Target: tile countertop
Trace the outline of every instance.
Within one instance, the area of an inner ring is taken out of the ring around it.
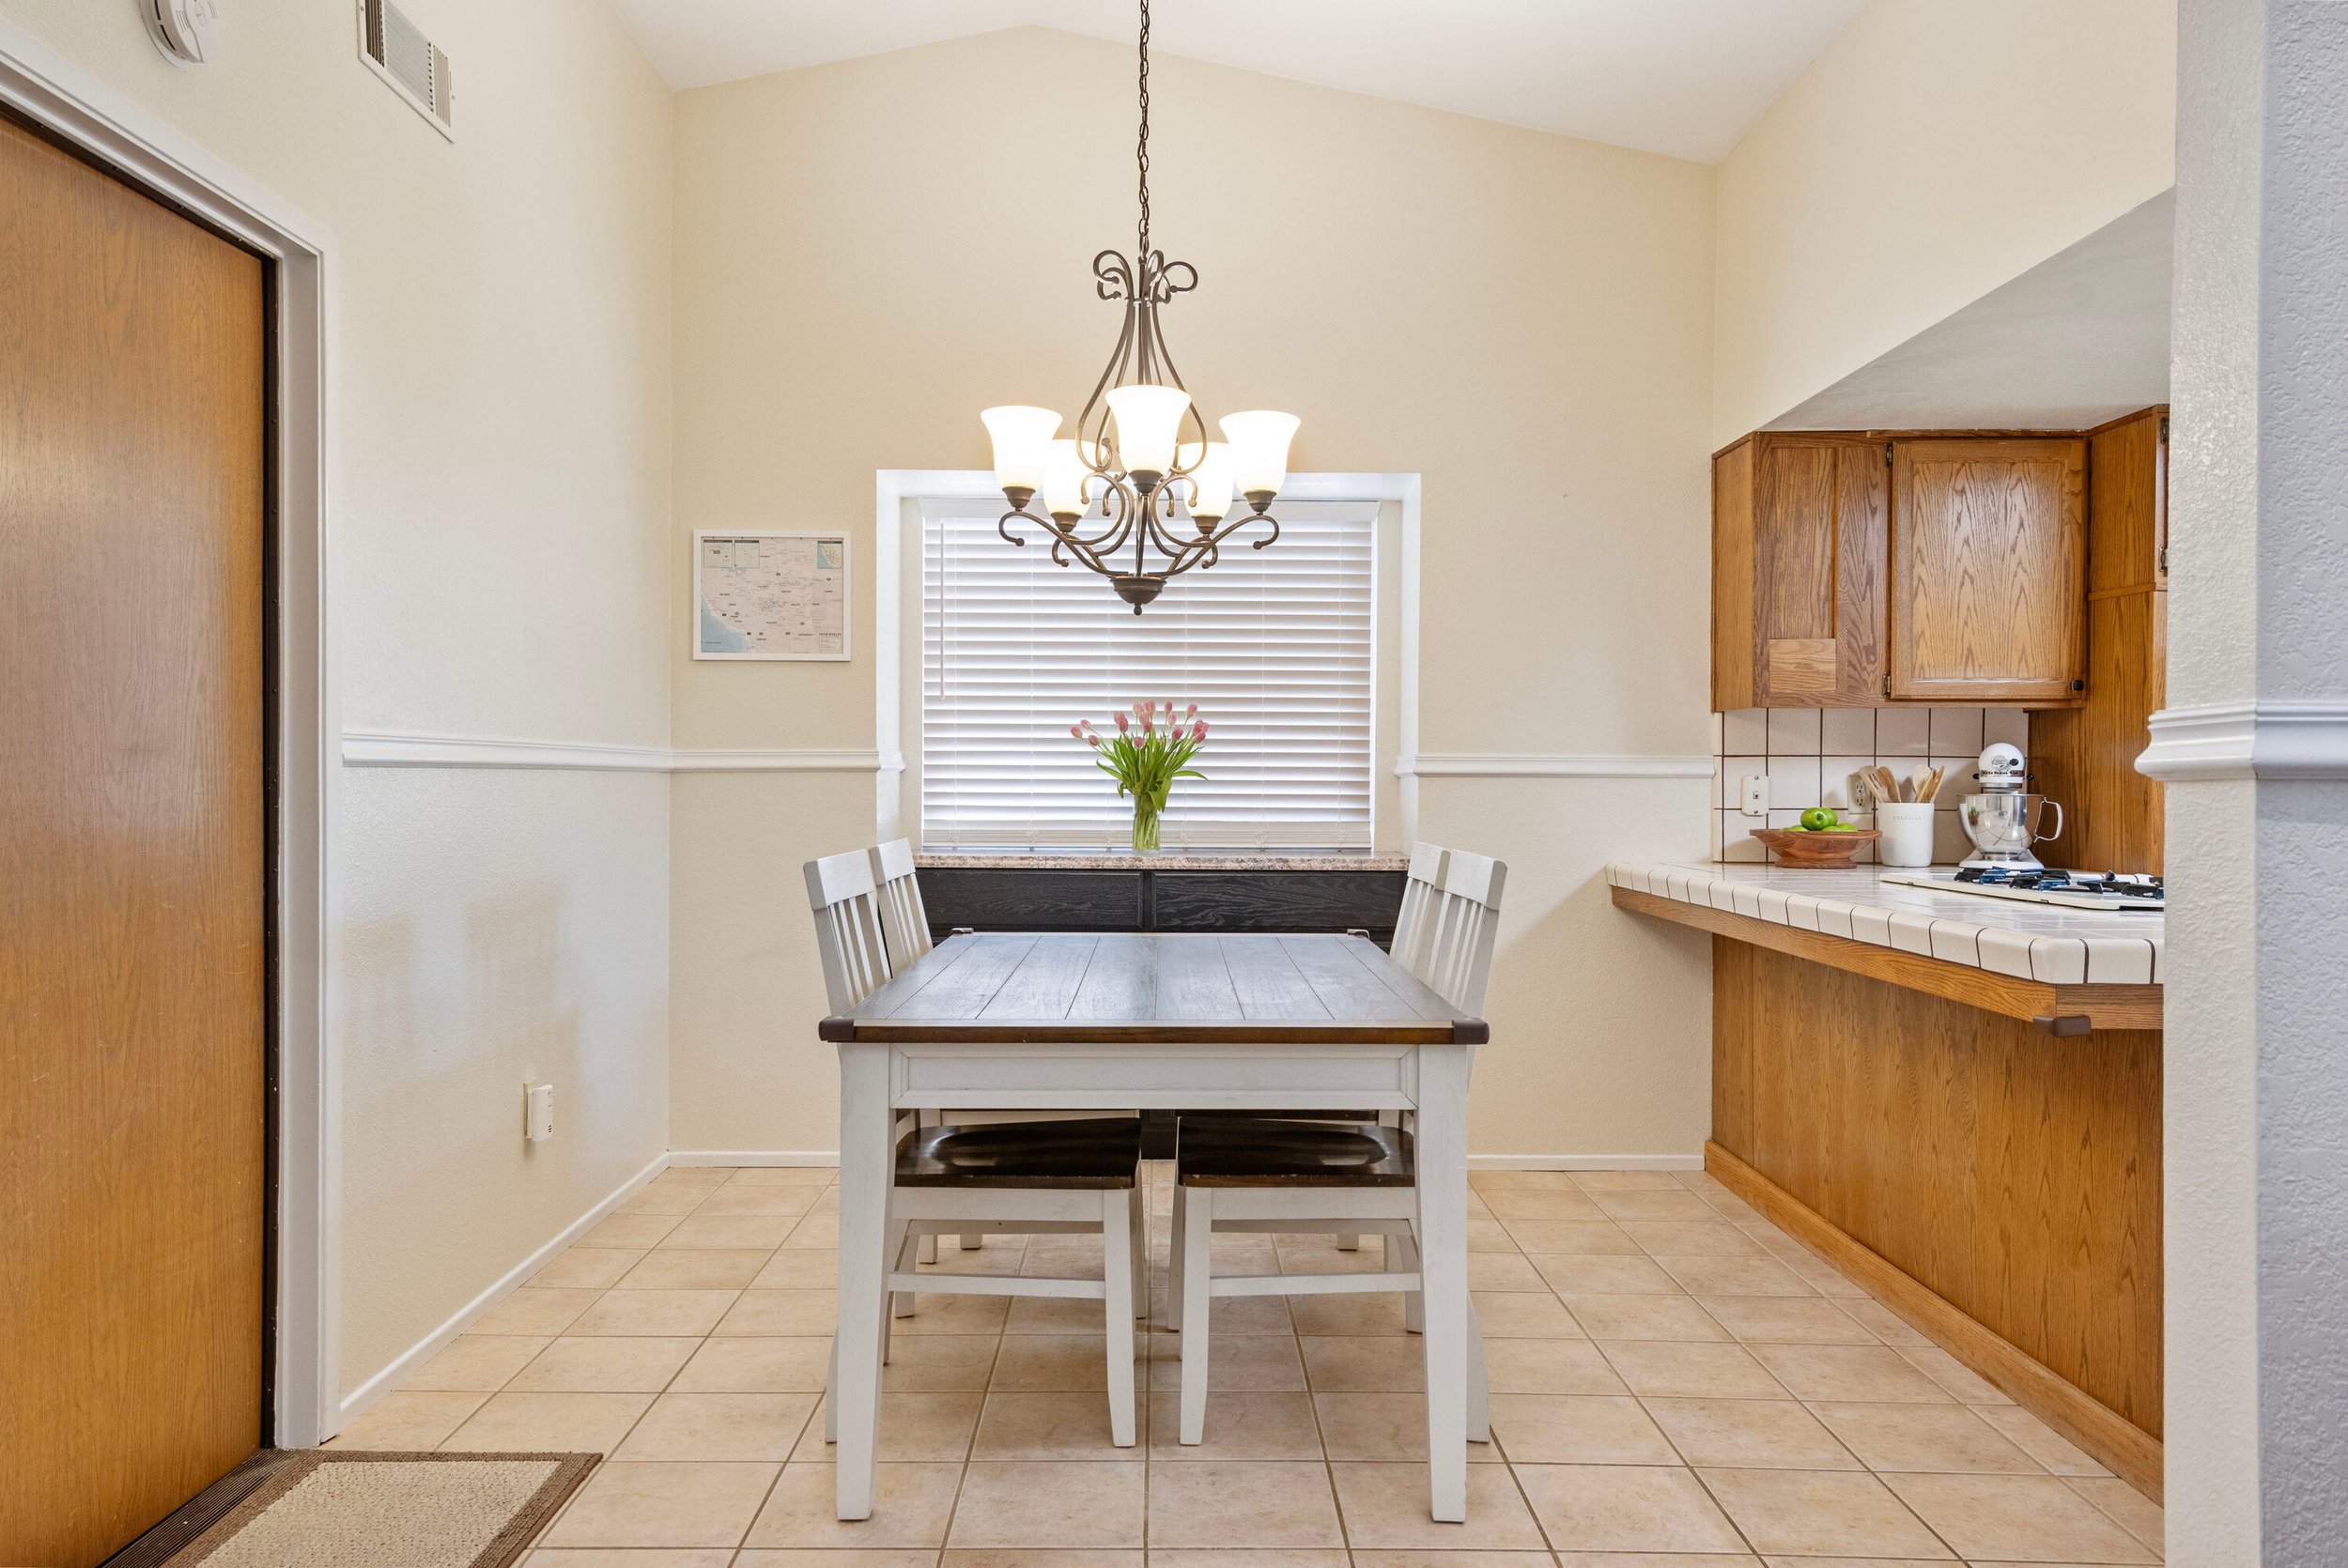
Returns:
[[[1154,853],[1075,850],[979,853],[924,853],[915,857],[918,869],[1089,869],[1179,871],[1346,871],[1401,872],[1409,869],[1409,856],[1340,852],[1308,853],[1232,851],[1210,853],[1165,852]]]
[[[1943,892],[1881,881],[1882,869],[1805,869],[1757,864],[1677,864],[1623,861],[1606,867],[1609,885],[1888,947],[1988,971],[2051,984],[2160,984],[2165,977],[2162,913],[2086,910]]]

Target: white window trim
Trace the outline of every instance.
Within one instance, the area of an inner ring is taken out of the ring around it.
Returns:
[[[1418,788],[1416,774],[1400,763],[1417,753],[1421,534],[1420,477],[1417,473],[1328,472],[1290,474],[1282,500],[1380,502],[1380,559],[1374,613],[1372,797],[1374,845],[1380,853],[1405,850],[1417,835]],[[876,828],[882,839],[919,836],[920,682],[922,663],[920,501],[990,497],[999,503],[1000,492],[988,470],[876,469],[873,569],[876,747],[884,757],[904,756],[903,769],[883,769],[876,785]]]

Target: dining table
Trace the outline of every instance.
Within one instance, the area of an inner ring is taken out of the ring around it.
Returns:
[[[839,1276],[835,1383],[837,1517],[856,1521],[873,1514],[884,1335],[887,1222],[899,1116],[918,1111],[1340,1111],[1413,1113],[1417,1226],[1422,1275],[1430,1517],[1440,1522],[1466,1519],[1468,1354],[1466,1115],[1473,1051],[1490,1036],[1362,934],[1101,933],[985,932],[954,934],[902,969],[846,1015],[825,1018],[819,1036],[836,1046],[840,1068]]]

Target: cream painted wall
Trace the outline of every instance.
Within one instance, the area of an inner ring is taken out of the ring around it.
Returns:
[[[1153,188],[1157,239],[1203,279],[1165,318],[1185,376],[1207,407],[1285,407],[1304,416],[1297,469],[1422,472],[1425,527],[1421,748],[1431,753],[1704,754],[1712,172],[1702,166],[1171,58],[1153,69]],[[1089,256],[1132,238],[1130,52],[1070,35],[1024,29],[684,93],[677,120],[677,479],[672,563],[682,574],[694,527],[850,528],[856,537],[855,661],[838,665],[694,664],[678,638],[672,669],[678,746],[871,747],[874,732],[872,536],[875,469],[985,467],[981,407],[1034,401],[1074,411],[1114,338],[1118,313],[1091,296]],[[1705,781],[1424,779],[1424,832],[1508,859],[1515,869],[1474,1115],[1478,1152],[1693,1154],[1707,1126],[1708,1035],[1703,948],[1614,914],[1589,878],[1615,854],[1702,854]],[[812,1033],[824,1006],[798,862],[871,840],[875,822],[870,776],[681,776],[674,786],[673,1142],[677,1148],[828,1150],[836,1143],[835,1063]]]
[[[1717,348],[1711,435],[1716,447],[1761,425],[2173,183],[2176,9],[2173,0],[1874,0],[1765,115],[1718,168]]]
[[[173,67],[149,43],[130,0],[0,0],[0,13],[332,230],[340,406],[332,434],[340,462],[330,523],[342,717],[348,728],[659,745],[667,742],[671,98],[601,0],[402,0],[454,59],[459,138],[446,143],[361,64],[346,0],[246,0],[228,8],[222,56],[198,69]],[[346,770],[342,857],[345,1389],[363,1384],[666,1147],[667,789],[638,775]],[[527,1152],[518,1132],[525,1077],[552,1078],[562,1098],[557,1142]]]

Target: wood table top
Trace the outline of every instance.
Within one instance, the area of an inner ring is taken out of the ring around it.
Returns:
[[[944,1042],[1475,1044],[1490,1038],[1483,1021],[1457,1018],[1453,1007],[1365,938],[1332,934],[1251,935],[1152,932],[1092,934],[985,933],[952,936],[872,994],[852,1015],[825,1019],[821,1038],[835,1041]]]

